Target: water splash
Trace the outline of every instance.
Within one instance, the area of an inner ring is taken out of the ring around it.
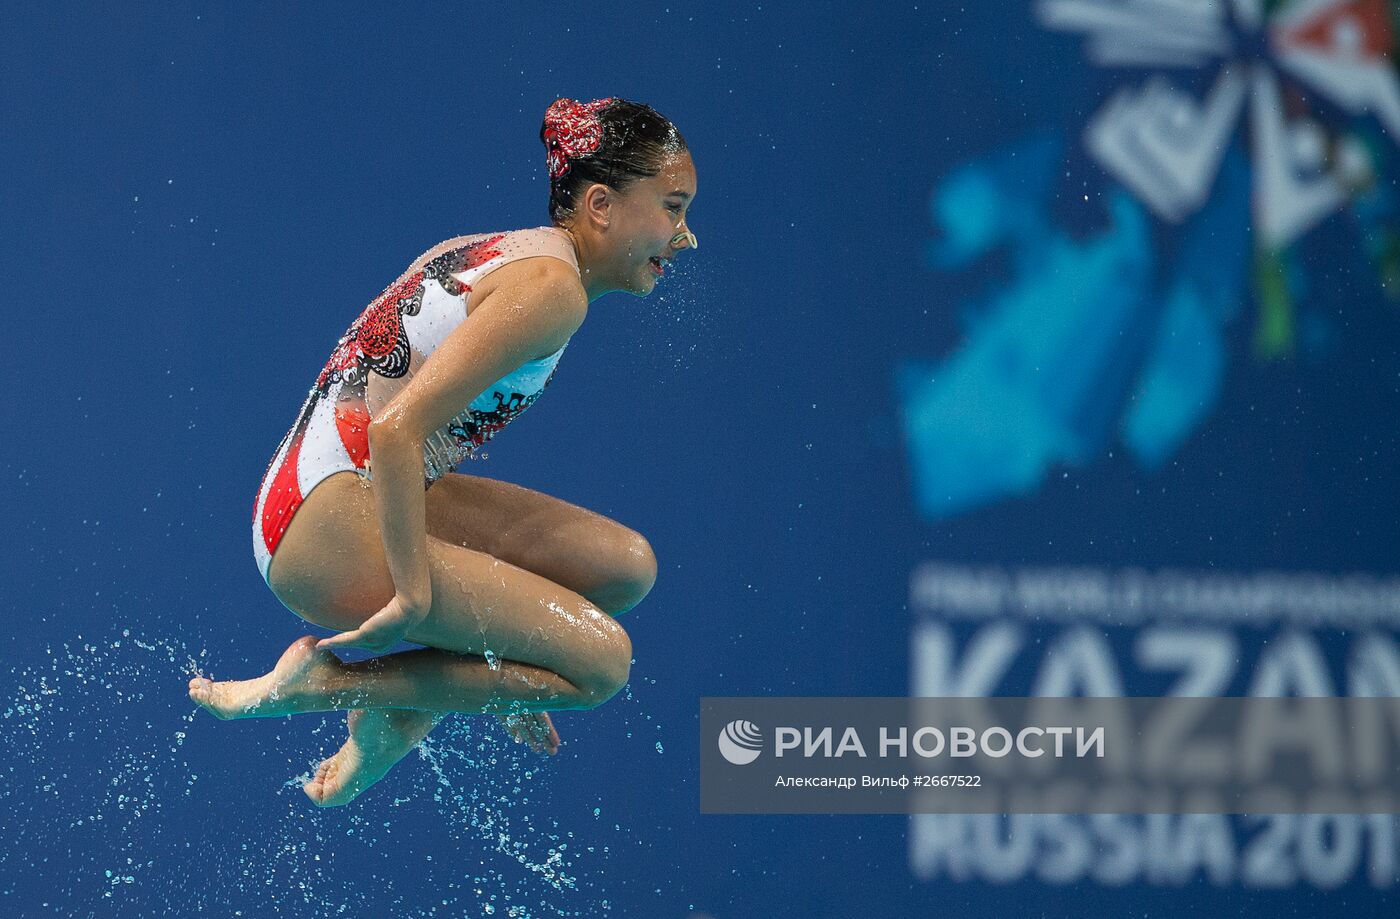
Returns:
[[[679,371],[689,369],[693,360],[706,349],[724,351],[713,347],[716,331],[711,291],[717,289],[712,280],[714,266],[700,260],[700,256],[687,253],[669,267],[666,276],[649,295],[636,301],[632,306],[638,327],[637,348],[651,365],[648,369],[654,373],[662,370]]]
[[[0,784],[0,828],[9,844],[0,851],[0,896],[10,903],[38,903],[55,914],[88,913],[96,902],[109,901],[102,914],[178,917],[206,911],[232,916],[493,915],[523,917],[600,915],[612,910],[604,885],[607,863],[629,827],[600,820],[597,807],[577,825],[549,817],[551,760],[521,751],[491,716],[451,715],[383,780],[347,807],[319,809],[305,799],[301,786],[346,737],[343,712],[224,722],[207,715],[184,695],[191,676],[209,676],[209,651],[123,629],[100,639],[77,639],[45,647],[43,656],[9,668],[0,726],[0,754],[9,765],[9,781]],[[413,867],[411,885],[387,876],[394,871],[364,869],[385,864]],[[264,664],[234,662],[231,668],[252,675]],[[66,871],[53,872],[53,852],[64,851]]]

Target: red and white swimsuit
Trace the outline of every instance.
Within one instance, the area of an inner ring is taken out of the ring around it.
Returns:
[[[569,234],[550,226],[500,233],[471,235],[447,240],[422,255],[359,315],[343,336],[310,391],[298,417],[281,442],[265,472],[254,504],[252,529],[255,559],[265,582],[276,547],[301,502],[323,479],[339,471],[354,471],[369,480],[368,425],[375,415],[404,387],[443,340],[466,318],[466,300],[473,287],[489,272],[509,262],[533,256],[553,256],[579,269]],[[448,423],[431,434],[424,442],[425,486],[449,472],[530,405],[550,381],[564,347],[549,356],[526,363],[490,386]]]

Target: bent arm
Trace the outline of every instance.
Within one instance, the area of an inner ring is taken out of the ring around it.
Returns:
[[[386,559],[396,592],[415,611],[426,613],[432,598],[427,552],[423,441],[415,441],[394,429],[378,428],[372,423],[369,428],[368,443],[373,466],[375,502]]]
[[[387,562],[397,594],[414,610],[425,616],[432,597],[427,551],[424,442],[428,435],[457,415],[490,385],[538,355],[558,351],[583,321],[588,302],[576,274],[567,266],[551,258],[531,258],[496,269],[507,276],[434,351],[405,388],[391,400],[369,426],[368,435],[377,513]]]

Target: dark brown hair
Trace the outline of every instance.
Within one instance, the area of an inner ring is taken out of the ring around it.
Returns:
[[[549,214],[554,225],[561,225],[571,217],[580,192],[593,183],[602,183],[620,192],[640,179],[659,174],[665,157],[688,149],[685,140],[673,123],[646,104],[616,98],[596,113],[603,131],[596,151],[569,159],[567,172],[550,180]],[[547,144],[547,123],[541,126],[540,139]]]

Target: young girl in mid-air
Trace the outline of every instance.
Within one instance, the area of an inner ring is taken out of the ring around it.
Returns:
[[[348,709],[349,738],[303,787],[318,806],[345,804],[379,779],[449,712],[497,713],[518,741],[553,755],[560,741],[546,711],[591,708],[609,699],[627,682],[632,654],[630,639],[614,617],[641,602],[656,579],[657,562],[644,536],[597,513],[513,484],[450,471],[539,397],[593,300],[613,290],[648,295],[679,251],[698,244],[685,219],[696,192],[696,172],[684,139],[670,122],[648,106],[610,97],[583,104],[561,98],[547,109],[542,130],[550,179],[550,226],[456,237],[430,248],[364,310],[341,339],[267,467],[253,510],[254,554],[265,581],[283,604],[308,621],[340,633],[320,641],[309,635],[292,643],[269,674],[247,681],[190,680],[189,696],[222,719]],[[425,647],[345,664],[330,649],[350,646],[382,653],[403,639]]]

